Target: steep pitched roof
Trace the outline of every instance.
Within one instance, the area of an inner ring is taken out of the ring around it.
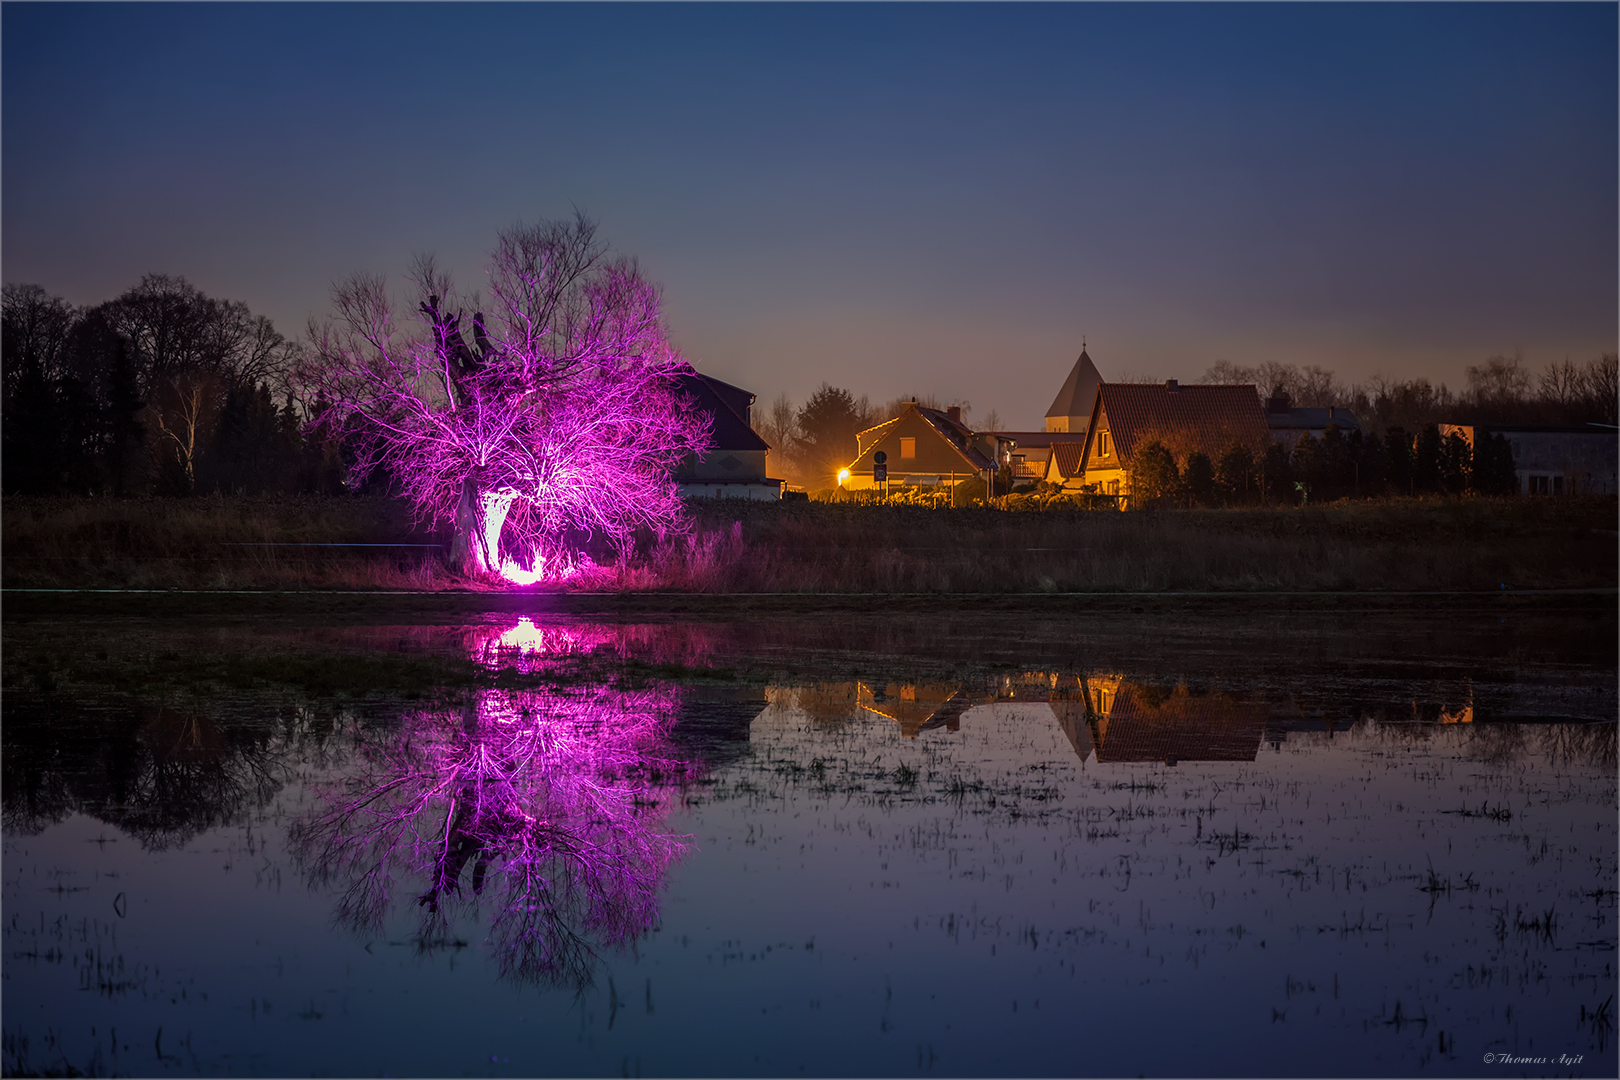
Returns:
[[[1100,383],[1096,406],[1106,417],[1121,464],[1129,463],[1137,447],[1158,439],[1179,458],[1198,450],[1213,458],[1235,442],[1258,449],[1269,440],[1269,432],[1258,393],[1253,385],[1179,385],[1173,380],[1163,384]],[[1095,426],[1099,420],[1095,409],[1090,422]]]
[[[1080,476],[1083,472],[1083,460],[1085,445],[1084,441],[1064,441],[1051,443],[1051,460],[1060,477],[1066,480]]]
[[[1095,723],[1095,746],[1098,762],[1194,761],[1253,761],[1257,755],[1270,713],[1265,707],[1243,702],[1221,693],[1191,694],[1182,686],[1162,696],[1127,681],[1120,686],[1110,710]]]
[[[1098,384],[1102,381],[1099,373],[1084,348],[1045,416],[1049,417],[1072,416],[1090,416]]]
[[[913,403],[900,415],[857,434],[858,455],[850,467],[853,468],[869,456],[870,452],[885,436],[890,428],[901,421],[912,410],[966,461],[974,472],[994,468],[994,461],[972,444],[973,432],[960,422],[951,420],[945,412],[920,406]]]
[[[973,433],[965,425],[951,419],[945,412],[920,406],[913,406],[919,414],[977,470],[995,468],[993,460],[972,444]]]
[[[711,433],[712,443],[711,454],[726,451],[757,451],[770,449],[770,445],[750,427],[744,416],[753,396],[747,391],[695,371],[689,371],[678,376],[677,390],[686,395],[695,407],[708,413],[712,419]],[[742,402],[744,413],[740,415],[735,406]]]

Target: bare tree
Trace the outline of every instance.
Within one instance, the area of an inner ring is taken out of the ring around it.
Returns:
[[[324,419],[352,441],[360,474],[386,467],[425,518],[455,525],[453,557],[472,570],[526,583],[566,571],[577,555],[564,539],[572,530],[606,535],[624,558],[638,528],[669,530],[686,520],[670,470],[681,460],[708,447],[708,422],[678,395],[678,377],[690,369],[667,339],[660,312],[660,293],[631,259],[611,255],[591,221],[578,217],[502,232],[489,266],[491,314],[458,308],[451,281],[429,259],[419,260],[411,275],[417,293],[414,326],[401,326],[383,278],[360,274],[334,290],[335,321],[311,325],[313,351],[306,379],[332,403]]]

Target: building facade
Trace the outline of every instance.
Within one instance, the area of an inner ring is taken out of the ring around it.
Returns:
[[[751,428],[751,410],[756,395],[740,388],[694,371],[682,376],[679,388],[694,409],[702,410],[710,417],[712,447],[706,454],[690,456],[675,469],[674,477],[684,498],[737,498],[758,501],[772,501],[781,499],[784,481],[768,477],[770,445]]]
[[[1442,438],[1456,433],[1472,448],[1478,435],[1484,433],[1502,435],[1512,450],[1518,493],[1530,495],[1618,494],[1620,490],[1617,463],[1620,458],[1620,430],[1610,426],[1592,424],[1584,427],[1476,425],[1439,425]]]

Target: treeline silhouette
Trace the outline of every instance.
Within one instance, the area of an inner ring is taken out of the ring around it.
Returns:
[[[1442,436],[1438,425],[1430,423],[1413,433],[1399,426],[1366,433],[1329,426],[1320,439],[1305,433],[1292,448],[1273,442],[1258,456],[1250,447],[1235,444],[1213,458],[1199,451],[1181,452],[1164,441],[1154,441],[1136,451],[1129,467],[1133,500],[1139,505],[1160,501],[1192,506],[1295,505],[1308,502],[1396,495],[1445,494],[1510,495],[1518,489],[1511,447],[1501,434],[1481,432],[1472,445],[1455,432]]]
[[[1459,392],[1424,378],[1404,380],[1377,374],[1364,384],[1345,384],[1331,371],[1318,366],[1270,362],[1249,367],[1222,360],[1206,370],[1200,383],[1253,384],[1265,395],[1285,392],[1295,407],[1348,407],[1369,430],[1381,433],[1396,426],[1412,433],[1432,424],[1577,426],[1593,423],[1615,424],[1620,398],[1620,357],[1609,352],[1579,363],[1568,358],[1532,370],[1517,352],[1514,356],[1496,355],[1465,369],[1467,388]]]
[[[7,494],[50,495],[326,494],[343,490],[343,467],[339,448],[314,430],[307,418],[319,413],[319,404],[299,401],[291,377],[300,349],[244,303],[208,297],[182,278],[152,274],[113,300],[80,309],[32,284],[4,285],[0,345],[4,355],[0,484]]]

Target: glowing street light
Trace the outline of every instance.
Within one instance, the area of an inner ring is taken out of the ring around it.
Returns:
[[[838,474],[838,483],[839,487],[844,487],[850,476],[850,471],[847,469],[841,469]]]

